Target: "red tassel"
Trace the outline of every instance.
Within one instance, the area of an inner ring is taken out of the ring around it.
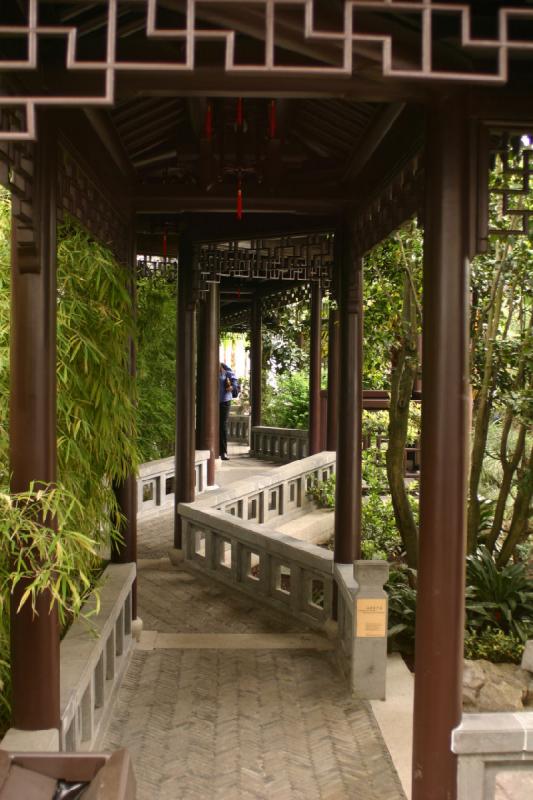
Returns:
[[[277,121],[276,116],[276,101],[271,99],[269,106],[269,117],[268,134],[270,139],[274,139],[276,136]]]
[[[168,234],[166,226],[163,233],[163,243],[162,247],[163,253],[163,258],[167,259],[167,240]]]
[[[243,102],[242,98],[237,98],[236,120],[236,124],[238,128],[242,128],[244,119],[243,108]]]
[[[239,187],[237,191],[237,200],[236,215],[238,220],[241,220],[243,215],[243,206],[242,189]]]
[[[212,107],[210,103],[208,103],[205,114],[204,127],[204,137],[211,141],[213,132],[213,116]]]
[[[237,290],[237,299],[240,299],[241,294],[240,287],[238,287]]]

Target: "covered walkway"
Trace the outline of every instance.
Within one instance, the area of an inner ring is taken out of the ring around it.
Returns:
[[[367,800],[400,800],[405,797],[368,703],[350,697],[346,683],[337,670],[328,638],[305,629],[301,624],[218,584],[170,565],[165,553],[172,545],[172,512],[139,524],[139,612],[145,628],[121,688],[111,722],[101,744],[105,750],[125,746],[130,750],[135,764],[139,800],[180,800],[184,798],[269,798],[319,799],[338,800],[363,797]],[[273,468],[269,464],[238,456],[217,470],[217,482],[226,486],[233,480]]]

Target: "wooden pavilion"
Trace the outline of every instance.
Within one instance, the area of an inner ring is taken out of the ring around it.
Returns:
[[[338,300],[338,343],[330,349],[339,368],[330,370],[327,446],[337,451],[338,486],[335,560],[350,564],[359,554],[361,478],[362,342],[362,256],[403,222],[417,213],[424,224],[424,345],[419,597],[417,631],[413,797],[418,800],[455,797],[456,767],[449,736],[461,718],[461,671],[463,644],[466,464],[469,425],[467,261],[485,248],[488,235],[488,160],[509,134],[526,132],[531,123],[533,8],[529,2],[452,2],[441,0],[6,0],[0,6],[0,180],[13,197],[11,451],[12,491],[25,491],[32,480],[54,481],[56,474],[55,407],[55,271],[57,219],[66,213],[77,218],[94,237],[108,245],[131,272],[166,267],[177,257],[179,291],[177,361],[181,373],[192,374],[199,359],[198,445],[216,455],[216,400],[207,389],[217,370],[219,315],[250,314],[252,343],[252,422],[260,423],[261,305],[264,298],[309,290],[312,320],[310,452],[319,450],[320,355],[319,328],[321,293],[328,287]],[[59,627],[43,596],[40,615],[12,614],[14,726],[31,730],[57,727],[59,710]],[[193,382],[177,382],[176,502],[193,498],[195,386]],[[531,232],[530,212],[519,205],[532,174],[527,160],[522,174],[514,175],[500,197],[514,233]],[[127,526],[121,560],[135,561],[135,478],[120,489]],[[181,545],[178,517],[174,544]]]

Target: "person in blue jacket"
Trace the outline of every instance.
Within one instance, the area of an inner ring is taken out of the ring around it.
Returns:
[[[234,373],[229,366],[221,362],[219,372],[219,408],[220,412],[219,419],[219,436],[220,454],[221,460],[229,460],[227,453],[227,423],[230,410],[231,400],[239,394],[239,386],[238,381]]]

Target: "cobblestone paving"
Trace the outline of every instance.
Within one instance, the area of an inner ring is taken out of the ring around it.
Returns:
[[[138,800],[365,800],[405,800],[400,784],[367,703],[351,698],[329,652],[312,649],[170,649],[136,650],[119,693],[113,717],[100,747],[105,750],[126,746],[133,757],[138,786]],[[139,611],[145,630],[163,633],[272,634],[287,635],[306,632],[302,625],[235,592],[171,566],[163,555],[172,544],[172,516],[146,521],[139,525]]]

